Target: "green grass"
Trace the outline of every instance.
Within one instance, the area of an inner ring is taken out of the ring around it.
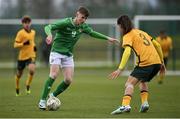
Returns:
[[[38,109],[37,105],[40,97],[44,82],[47,78],[48,74],[48,67],[43,69],[37,69],[32,85],[32,91],[31,95],[25,95],[25,82],[26,74],[22,77],[21,82],[21,96],[15,98],[14,81],[14,71],[9,69],[0,69],[0,118],[24,118],[26,117],[31,118],[35,117],[38,118],[42,117],[43,118],[90,118],[96,117],[97,118],[153,118],[173,118],[180,117],[180,105],[179,101],[180,95],[180,88],[179,90],[180,81],[178,77],[174,76],[166,77],[164,84],[158,85],[156,80],[151,81],[149,85],[150,95],[149,104],[150,102],[150,109],[148,113],[139,113],[140,102],[139,91],[137,86],[133,96],[131,105],[133,110],[128,114],[114,115],[116,116],[110,115],[110,112],[117,108],[121,101],[123,95],[124,89],[124,84],[127,78],[128,77],[121,77],[116,80],[111,81],[106,78],[108,74],[113,71],[113,69],[103,68],[80,68],[75,70],[75,75],[73,83],[63,94],[59,95],[62,105],[58,111],[42,111]],[[62,75],[56,81],[53,86],[53,90],[62,80]]]

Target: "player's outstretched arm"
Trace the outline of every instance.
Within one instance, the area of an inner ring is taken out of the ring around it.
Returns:
[[[114,38],[108,37],[108,41],[112,43],[115,43],[119,45],[120,43],[120,41],[119,40]]]
[[[114,38],[109,37],[105,35],[95,31],[91,31],[89,34],[90,36],[96,38],[104,40],[108,40],[110,42],[114,43],[118,43],[119,45],[119,40]]]

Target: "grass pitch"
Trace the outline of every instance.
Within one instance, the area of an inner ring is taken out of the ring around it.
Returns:
[[[20,89],[21,95],[18,97],[15,96],[14,81],[14,71],[11,69],[0,69],[0,117],[3,118],[176,118],[180,117],[180,105],[179,101],[180,95],[180,81],[179,77],[173,76],[167,76],[163,84],[159,85],[155,79],[151,81],[149,85],[150,95],[149,102],[150,106],[150,110],[146,113],[139,113],[140,102],[139,91],[137,86],[133,96],[131,105],[132,109],[130,113],[128,113],[117,115],[110,115],[110,112],[117,108],[121,101],[123,95],[124,89],[124,85],[127,77],[121,77],[115,80],[108,80],[107,77],[114,69],[104,68],[76,68],[74,80],[71,86],[63,93],[57,97],[61,100],[62,104],[58,111],[43,111],[39,110],[37,106],[42,90],[44,83],[48,76],[49,68],[45,68],[41,69],[37,69],[31,88],[32,93],[30,95],[26,95],[25,90],[25,81],[27,74],[26,70],[20,82],[22,87]],[[52,90],[62,81],[63,78],[61,74],[54,84]]]

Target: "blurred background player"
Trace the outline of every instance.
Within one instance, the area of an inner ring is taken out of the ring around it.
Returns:
[[[124,50],[122,57],[121,62],[117,70],[111,73],[109,76],[110,79],[114,79],[118,77],[122,72],[128,60],[131,53],[131,49],[134,51],[137,57],[137,62],[136,66],[128,78],[125,85],[125,90],[124,95],[122,101],[122,105],[112,112],[111,114],[120,114],[126,112],[130,112],[131,108],[130,103],[131,99],[134,89],[135,85],[138,83],[141,94],[140,93],[142,103],[140,108],[140,112],[145,112],[149,109],[148,98],[148,83],[159,71],[160,70],[165,73],[165,67],[163,61],[163,57],[161,48],[159,44],[156,40],[153,40],[151,36],[150,36],[145,32],[138,29],[134,29],[131,21],[129,17],[125,15],[124,15],[120,17],[119,17],[117,21],[120,31],[121,32],[123,37],[122,40],[122,46]]]
[[[20,92],[20,88],[19,83],[21,77],[23,73],[24,68],[27,66],[29,71],[28,77],[26,81],[26,93],[29,94],[30,94],[30,85],[33,78],[33,77],[35,70],[35,66],[36,50],[37,50],[35,44],[35,32],[32,28],[31,30],[31,18],[28,16],[24,16],[21,21],[23,26],[23,28],[19,30],[16,36],[14,44],[14,48],[18,48],[19,52],[17,64],[17,71],[15,77],[16,92],[16,96],[19,96]]]
[[[171,37],[167,35],[165,30],[161,30],[159,35],[156,39],[159,43],[161,46],[163,54],[164,63],[167,69],[168,58],[170,53],[170,51],[171,51],[173,47],[172,42],[172,38]],[[158,79],[158,83],[161,84],[163,83],[164,75],[161,71],[160,73],[160,77]]]
[[[74,71],[73,48],[76,43],[79,39],[82,33],[84,33],[96,38],[104,40],[107,40],[111,42],[117,42],[117,39],[111,38],[95,31],[85,23],[89,15],[89,11],[84,7],[81,7],[77,10],[75,18],[66,18],[58,21],[45,27],[45,31],[47,35],[46,41],[48,45],[49,44],[53,43],[51,50],[49,61],[50,63],[50,70],[49,77],[46,81],[41,98],[39,104],[39,108],[42,109],[46,109],[46,99],[49,93],[53,83],[57,77],[60,69],[58,68],[62,68],[63,76],[64,76],[64,80],[62,81],[54,92],[49,95],[52,96],[57,96],[68,88],[71,83],[73,79]],[[51,31],[57,31],[54,40],[53,40]]]

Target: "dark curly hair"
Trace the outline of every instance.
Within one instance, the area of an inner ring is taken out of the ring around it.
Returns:
[[[21,22],[24,23],[30,23],[31,21],[31,20],[30,16],[28,16],[26,15],[22,17]]]

